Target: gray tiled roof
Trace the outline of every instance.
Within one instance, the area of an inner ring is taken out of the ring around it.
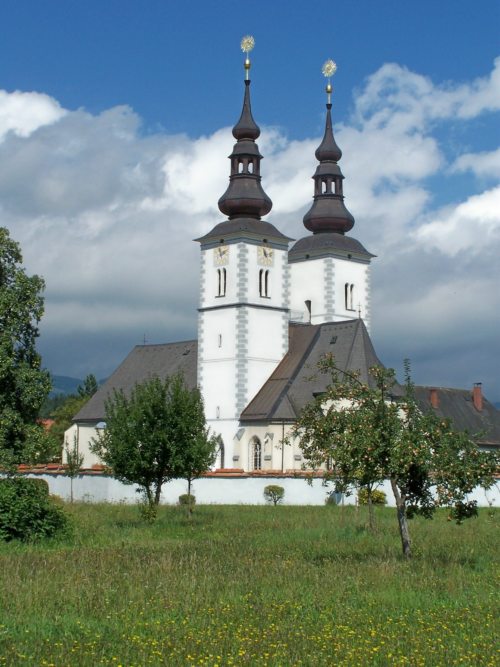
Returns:
[[[466,431],[472,436],[479,435],[475,439],[479,443],[500,445],[500,412],[487,400],[483,396],[483,408],[481,412],[475,408],[472,399],[472,390],[449,388],[441,388],[422,386],[415,386],[415,397],[423,412],[433,412],[438,416],[450,419],[455,429],[461,431]],[[439,403],[437,408],[431,407],[430,394],[431,389],[436,390]]]
[[[112,395],[114,390],[123,390],[128,396],[135,385],[155,376],[162,379],[182,371],[187,386],[191,388],[197,387],[197,341],[185,341],[166,344],[136,346],[116,370],[74,417],[74,421],[102,421],[105,417],[105,400]]]
[[[369,373],[369,368],[376,365],[382,365],[376,354],[363,321],[357,319],[342,322],[317,325],[290,324],[289,351],[261,389],[241,414],[241,421],[292,421],[296,419],[306,404],[313,399],[315,394],[325,391],[329,381],[329,376],[318,372],[317,362],[326,354],[333,353],[338,368],[345,371],[359,371],[361,381],[372,383]]]

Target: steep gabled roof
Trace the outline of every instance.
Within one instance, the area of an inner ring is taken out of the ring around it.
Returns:
[[[454,428],[459,431],[467,431],[480,444],[500,445],[500,411],[493,406],[488,400],[482,397],[482,411],[477,410],[473,402],[471,390],[437,387],[415,386],[415,397],[421,409],[425,412],[433,412],[440,417],[451,419]],[[433,407],[431,401],[431,391],[436,392],[438,407]]]
[[[73,419],[77,422],[94,421],[98,422],[105,419],[105,402],[107,398],[112,396],[114,390],[122,390],[126,395],[130,394],[135,385],[153,377],[162,379],[182,371],[186,383],[189,388],[197,387],[197,341],[185,341],[166,344],[136,346],[117,369],[82,408]]]
[[[369,368],[376,365],[382,365],[375,352],[363,320],[357,319],[342,322],[313,325],[289,324],[289,351],[263,386],[242,413],[240,418],[242,422],[254,421],[293,421],[298,417],[306,404],[313,399],[316,394],[324,392],[330,380],[327,374],[323,374],[318,371],[317,365],[321,358],[330,353],[334,355],[337,367],[343,371],[359,371],[361,381],[373,384],[369,374]]]

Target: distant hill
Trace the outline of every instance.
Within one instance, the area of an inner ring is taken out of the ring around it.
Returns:
[[[52,375],[52,384],[53,386],[49,396],[76,394],[78,386],[82,384],[83,380],[67,376]]]

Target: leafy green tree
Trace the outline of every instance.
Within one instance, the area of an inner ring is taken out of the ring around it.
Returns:
[[[272,502],[275,506],[283,501],[285,493],[285,489],[281,486],[277,485],[269,485],[264,488],[264,497],[268,502]]]
[[[411,558],[411,544],[408,519],[418,514],[430,519],[438,506],[450,507],[450,513],[458,522],[477,513],[476,502],[467,500],[467,496],[477,485],[487,489],[494,483],[494,475],[499,463],[497,455],[480,451],[467,433],[454,431],[449,421],[437,418],[434,414],[422,414],[415,400],[408,361],[406,365],[404,392],[402,396],[395,396],[395,371],[377,367],[370,369],[372,385],[363,384],[356,375],[344,373],[336,369],[333,358],[329,356],[321,364],[321,370],[332,374],[332,380],[325,393],[307,405],[295,427],[294,434],[300,438],[304,457],[315,469],[326,465],[325,480],[334,482],[340,491],[351,485],[367,488],[368,498],[375,486],[389,478],[395,499],[397,516],[404,557]]]
[[[135,386],[129,398],[122,391],[116,392],[106,403],[106,427],[93,441],[91,448],[112,470],[115,477],[124,482],[137,484],[144,495],[150,517],[154,518],[159,501],[163,484],[174,478],[193,479],[209,468],[213,462],[217,445],[216,437],[210,436],[206,427],[202,400],[198,389],[190,390],[185,386],[182,376],[176,375],[162,381],[156,377]]]
[[[37,276],[28,276],[21,265],[22,257],[19,245],[11,239],[7,229],[0,227],[0,466],[13,472],[17,463],[35,461],[44,428],[36,422],[42,404],[50,389],[51,384],[49,373],[41,368],[41,359],[34,345],[39,334],[38,325],[44,311],[43,298],[44,280]]]
[[[77,392],[79,397],[88,399],[96,393],[98,389],[98,384],[96,379],[93,374],[88,374],[82,384],[78,387]]]
[[[84,455],[79,453],[77,439],[74,435],[73,443],[71,447],[67,444],[65,445],[66,461],[66,473],[70,478],[70,501],[72,504],[74,499],[73,492],[73,482],[79,473],[84,460]]]

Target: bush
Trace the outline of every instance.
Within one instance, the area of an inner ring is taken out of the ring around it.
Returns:
[[[196,498],[194,495],[186,493],[179,496],[178,503],[179,501],[179,505],[184,506],[194,506],[196,503]]]
[[[269,502],[273,502],[275,506],[283,500],[285,493],[284,488],[278,485],[269,485],[264,488],[264,495],[265,499]]]
[[[371,494],[372,504],[377,505],[382,505],[382,506],[387,504],[387,497],[384,491],[374,489]],[[358,501],[359,505],[368,505],[368,490],[365,488],[361,488],[358,493]]]
[[[49,495],[48,483],[44,480],[21,477],[0,479],[0,539],[7,541],[14,539],[29,541],[45,538],[52,537],[59,533],[67,532],[69,528],[69,522],[61,506],[55,503]]]

